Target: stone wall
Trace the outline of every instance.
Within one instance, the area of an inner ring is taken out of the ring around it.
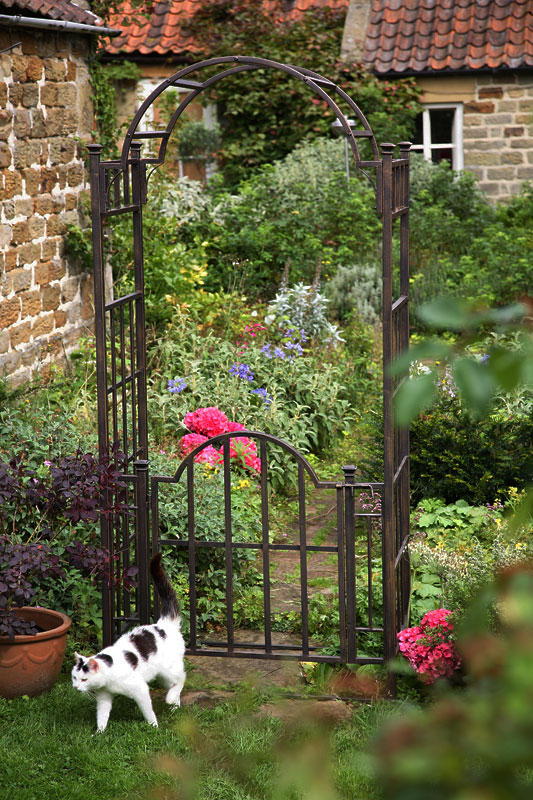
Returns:
[[[422,103],[463,103],[463,136],[464,168],[478,177],[480,187],[492,201],[499,201],[519,192],[524,181],[533,180],[533,71],[508,71],[488,75],[421,78],[416,80],[423,92]]]
[[[480,188],[492,199],[499,200],[518,193],[523,182],[533,179],[533,72],[524,72],[506,78],[505,74],[480,76],[476,77],[475,98],[464,106],[464,148],[465,168],[478,175]]]
[[[93,315],[91,279],[64,256],[64,233],[66,223],[82,223],[80,201],[87,192],[84,143],[90,140],[93,118],[88,68],[89,36],[17,30],[0,34],[0,50],[20,41],[20,45],[0,55],[0,376],[7,376],[12,385],[18,385],[38,373],[47,375],[52,361],[62,361],[84,332],[89,330]]]

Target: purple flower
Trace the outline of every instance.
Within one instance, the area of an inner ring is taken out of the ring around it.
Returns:
[[[177,379],[169,379],[167,386],[168,391],[172,393],[179,393],[185,389],[187,385],[183,378],[179,378]]]
[[[229,373],[244,380],[252,382],[254,377],[254,373],[252,372],[249,366],[243,363],[235,363],[229,369]]]
[[[285,344],[285,348],[289,350],[292,350],[294,355],[301,356],[303,355],[303,350],[300,344],[296,342],[292,342],[290,341]]]
[[[271,343],[267,343],[261,348],[261,352],[265,354],[268,358],[273,358],[272,353],[270,349],[271,347]]]
[[[272,397],[268,395],[267,390],[263,388],[251,389],[251,393],[259,396],[263,399],[265,407],[266,407],[273,401]]]
[[[273,355],[278,358],[283,359],[285,359],[286,355],[284,351],[281,348],[277,347],[274,350]]]

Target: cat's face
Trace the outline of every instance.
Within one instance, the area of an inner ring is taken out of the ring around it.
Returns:
[[[78,690],[84,692],[96,689],[100,687],[102,682],[100,672],[100,666],[95,658],[86,658],[79,654],[75,653],[76,662],[71,673],[73,687]]]

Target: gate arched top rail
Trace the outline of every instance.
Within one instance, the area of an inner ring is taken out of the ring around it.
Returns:
[[[127,165],[131,146],[134,140],[145,139],[161,139],[158,156],[145,159],[146,163],[160,164],[164,161],[169,138],[180,116],[190,103],[203,91],[225,77],[247,71],[261,69],[275,69],[285,72],[306,84],[320,97],[324,100],[340,122],[351,148],[357,167],[366,166],[377,166],[380,159],[379,152],[373,131],[362,112],[346,92],[326,77],[307,69],[262,58],[243,56],[223,56],[202,61],[184,68],[170,76],[157,86],[141,105],[128,128],[123,145],[121,157],[123,170]],[[175,110],[165,130],[156,131],[137,131],[138,127],[146,112],[158,97],[168,88],[173,86],[192,90]],[[353,131],[348,123],[348,119],[337,104],[323,87],[336,94],[345,102],[361,124],[363,129]],[[191,73],[214,66],[234,63],[235,66],[221,71],[202,82],[186,79]],[[364,138],[370,142],[375,162],[361,162],[356,138]]]
[[[233,438],[242,438],[244,437],[261,440],[275,444],[291,454],[299,464],[301,464],[311,479],[315,488],[334,488],[344,485],[341,478],[337,481],[321,481],[312,467],[302,454],[294,447],[286,441],[267,433],[257,431],[241,430],[240,431],[226,432],[213,437],[204,442],[193,450],[184,458],[174,476],[171,482],[178,482],[188,465],[193,464],[195,456],[210,445],[221,444]]]

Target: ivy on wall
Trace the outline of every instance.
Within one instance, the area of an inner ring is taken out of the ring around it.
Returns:
[[[327,8],[313,9],[295,20],[280,20],[267,13],[257,0],[206,0],[191,19],[187,30],[202,47],[202,58],[229,55],[252,55],[316,70],[338,84],[355,100],[371,124],[378,141],[398,141],[411,137],[415,115],[419,112],[418,93],[413,79],[380,81],[360,64],[343,64],[339,58],[345,15]],[[327,135],[335,118],[333,112],[301,82],[277,70],[262,70],[237,75],[218,82],[203,99],[217,104],[222,133],[219,161],[227,184],[235,185],[252,170],[283,157],[304,139]]]

